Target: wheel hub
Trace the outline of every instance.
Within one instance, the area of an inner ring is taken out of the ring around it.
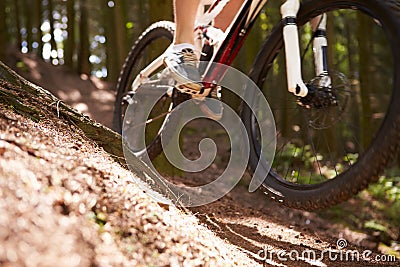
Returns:
[[[297,102],[301,106],[308,108],[312,108],[321,109],[339,105],[338,104],[338,98],[335,92],[332,88],[330,76],[327,74],[322,74],[312,80],[308,83],[306,85],[308,89],[308,94],[304,97],[299,98]]]
[[[351,95],[351,85],[343,74],[338,72],[332,72],[330,73],[325,73],[318,76],[313,79],[307,84],[308,92],[307,96],[298,99],[297,104],[305,108],[309,127],[316,129],[324,129],[329,128],[341,120],[342,116],[346,109]]]

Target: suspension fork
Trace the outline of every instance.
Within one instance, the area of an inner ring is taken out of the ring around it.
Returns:
[[[285,47],[285,51],[287,75],[288,90],[298,96],[304,97],[308,94],[308,89],[302,78],[301,69],[301,61],[299,43],[298,30],[296,21],[297,13],[300,7],[300,0],[287,0],[281,7],[281,13],[284,25],[283,32],[283,36]],[[328,73],[328,55],[326,31],[327,15],[323,14],[314,18],[310,21],[314,37],[313,43],[313,47],[315,71],[316,76]],[[331,79],[327,74],[321,81],[320,86],[326,87],[331,85]]]
[[[319,86],[323,87],[327,87],[331,86],[331,79],[329,75],[325,75],[329,73],[328,62],[328,47],[326,31],[327,20],[327,16],[328,15],[324,14],[314,18],[310,21],[313,34],[314,38],[313,43],[314,63],[315,67],[315,72],[316,76],[323,76],[320,82]]]
[[[313,44],[313,48],[315,63],[315,72],[317,76],[322,74],[328,72],[327,46],[329,45],[327,43],[326,32],[327,16],[328,15],[324,14],[314,18],[310,22],[314,37]]]
[[[296,21],[297,13],[300,7],[300,0],[286,0],[284,4],[281,7],[281,11],[282,19],[284,24],[283,31],[283,36],[285,48],[286,65],[287,75],[288,91],[298,96],[304,97],[308,94],[308,89],[304,82],[303,82],[301,70],[301,62],[299,42],[298,29]]]

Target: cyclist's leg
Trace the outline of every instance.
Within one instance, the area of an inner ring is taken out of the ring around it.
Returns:
[[[174,39],[174,44],[182,44],[186,43],[194,45],[194,38],[193,31],[195,19],[198,7],[200,3],[200,0],[174,0],[174,14],[175,18],[176,28]]]
[[[236,15],[242,5],[244,1],[245,0],[230,0],[228,3],[221,12],[214,20],[214,26],[224,31],[225,31],[232,21]]]
[[[200,81],[200,76],[198,70],[198,59],[194,49],[194,36],[193,32],[195,19],[200,0],[174,0],[174,12],[176,28],[173,44],[169,47],[165,53],[164,62],[166,66],[170,69],[172,75],[177,82],[177,89],[183,92],[193,94],[199,94],[202,88],[202,85]]]

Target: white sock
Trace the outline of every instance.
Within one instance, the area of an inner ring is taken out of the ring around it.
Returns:
[[[182,51],[184,49],[190,49],[195,50],[195,46],[189,43],[183,43],[181,44],[177,44],[173,45],[171,49],[175,51]]]

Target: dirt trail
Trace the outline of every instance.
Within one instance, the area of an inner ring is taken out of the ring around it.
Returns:
[[[83,136],[82,132],[53,117],[48,118],[37,123],[13,113],[0,103],[0,214],[0,266],[198,266],[245,266],[255,264],[252,259],[199,224],[197,218],[172,206],[162,208],[145,194],[132,180],[134,176],[118,164],[105,152]]]
[[[70,236],[69,255],[79,255],[81,265],[92,263],[103,265],[108,262],[112,265],[128,265],[134,263],[177,266],[184,264],[185,256],[179,254],[181,249],[190,254],[188,266],[193,266],[197,257],[199,265],[289,266],[399,266],[400,259],[390,263],[377,262],[372,260],[364,261],[346,260],[352,250],[361,253],[370,250],[372,254],[367,256],[371,259],[384,254],[378,250],[378,243],[368,234],[352,230],[347,227],[322,218],[318,214],[289,209],[270,201],[260,192],[249,194],[246,189],[245,183],[241,184],[226,196],[218,201],[208,205],[191,209],[197,219],[187,215],[193,227],[188,231],[184,215],[174,208],[163,209],[150,201],[136,189],[132,189],[122,170],[115,173],[113,164],[102,157],[90,163],[84,163],[81,167],[70,165],[69,156],[90,158],[95,151],[87,152],[87,140],[81,140],[77,145],[72,134],[70,141],[71,155],[66,155],[59,159],[57,171],[65,172],[60,182],[60,190],[70,191],[72,200],[62,198],[56,208],[58,212],[55,225],[59,226],[65,213],[69,215],[64,223],[72,227],[59,230],[60,237],[66,235]],[[110,85],[93,78],[78,77],[60,67],[54,68],[25,55],[22,59],[26,67],[18,72],[33,82],[51,91],[67,103],[77,108],[101,123],[110,126],[114,95]],[[21,163],[19,169],[29,169],[43,183],[51,182],[51,172],[47,170],[40,175],[39,167],[29,168],[36,161],[20,155],[26,154],[52,162],[51,157],[59,157],[56,152],[51,154],[53,148],[51,143],[60,138],[56,134],[46,140],[38,141],[38,144],[46,143],[46,152],[37,153],[31,146],[26,146],[18,141],[1,141],[0,153],[17,153],[9,156],[10,160],[15,156]],[[90,189],[85,204],[85,212],[80,212],[81,205],[73,200],[74,192],[83,193],[73,189],[75,178],[70,181],[69,177],[81,177],[78,188],[90,188],[90,185],[83,185],[85,179],[94,179],[95,189]],[[136,198],[136,194],[141,195],[135,202],[130,202],[128,197],[122,200],[117,197],[122,193],[121,188],[130,192],[129,197]],[[57,244],[57,238],[51,243],[35,253],[53,253],[51,244]],[[1,120],[0,126],[14,121],[15,115],[11,114]],[[6,175],[6,165],[11,163],[1,158],[0,174]],[[79,215],[71,219],[70,214],[90,215],[94,219],[89,223]],[[345,240],[348,245],[342,250],[336,245],[339,239]],[[314,261],[300,256],[306,253],[315,253]],[[173,218],[179,212],[178,219],[164,226],[166,218]],[[44,234],[46,227],[39,222],[37,231]],[[192,178],[174,177],[175,182],[184,182]],[[352,216],[361,216],[362,210],[352,209]],[[151,209],[139,212],[142,206],[141,201]],[[45,127],[24,138],[32,138],[42,130],[47,128]],[[17,255],[6,255],[8,260],[19,259]],[[88,231],[76,229],[81,224],[87,227]],[[38,196],[43,197],[43,188],[38,188]],[[355,199],[344,205],[358,205]],[[156,251],[157,257],[148,254],[152,249]],[[157,215],[153,221],[147,211]],[[295,261],[291,260],[297,252],[300,257]],[[4,252],[4,247],[0,252],[0,265]],[[196,226],[197,220],[206,227]],[[10,227],[12,231],[18,232],[19,228]],[[87,205],[92,197],[93,207]],[[48,234],[49,240],[53,236],[51,230]],[[221,170],[210,170],[215,174]],[[107,218],[102,225],[103,215]],[[96,234],[101,227],[101,235]],[[5,135],[16,134],[11,131]],[[2,131],[10,131],[3,127]],[[21,173],[14,177],[22,177]],[[14,222],[16,218],[8,218]],[[330,255],[326,251],[333,251]],[[33,216],[31,221],[36,222]]]

